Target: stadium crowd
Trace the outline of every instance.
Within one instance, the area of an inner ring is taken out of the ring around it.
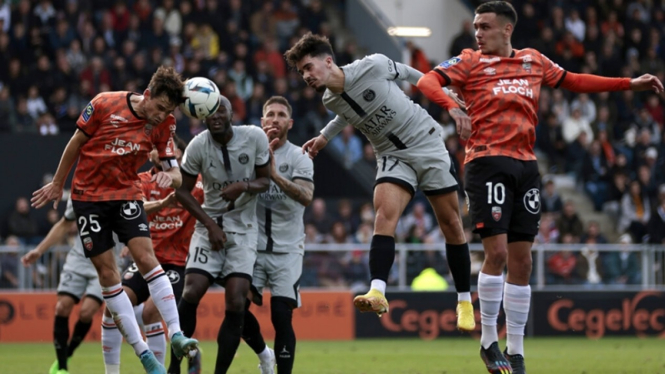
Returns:
[[[288,70],[282,55],[307,30],[327,35],[336,47],[339,66],[361,57],[352,41],[337,44],[322,0],[81,0],[0,0],[0,132],[51,134],[73,133],[81,109],[99,92],[114,90],[134,91],[145,86],[157,65],[173,65],[184,77],[205,76],[213,80],[233,104],[234,124],[259,124],[263,102],[272,95],[286,96],[294,107],[295,137],[303,140],[319,131],[331,117],[321,103],[321,95],[305,85],[298,73]],[[549,173],[544,176],[541,197],[543,215],[536,243],[589,244],[585,251],[563,251],[551,254],[546,261],[547,284],[638,284],[641,278],[640,255],[634,252],[599,253],[591,246],[608,242],[602,231],[620,232],[619,243],[665,243],[665,114],[663,98],[652,93],[580,94],[544,88],[540,98],[537,150]],[[646,72],[665,80],[665,3],[655,0],[513,0],[520,17],[513,38],[514,48],[536,48],[568,71],[633,78]],[[370,200],[316,198],[305,216],[307,243],[344,243],[367,244],[371,240],[374,214]],[[368,283],[367,252],[307,252],[302,286],[365,288]],[[6,245],[35,244],[60,217],[58,211],[49,212],[44,223],[32,217],[27,199],[18,198],[14,209],[6,214],[0,233]],[[443,239],[422,195],[417,195],[397,228],[397,241],[404,243],[439,243]],[[572,202],[562,200],[557,192],[555,175],[571,175],[593,202],[594,208],[616,218],[614,227],[603,227],[580,216]],[[361,163],[375,166],[373,151],[364,138],[349,127],[331,141],[346,169]],[[446,128],[446,145],[462,178],[464,149],[455,133],[455,125],[448,113],[412,89],[410,95]],[[406,267],[408,284],[427,266],[447,275],[443,251],[408,252]],[[16,287],[17,256],[0,254],[0,288]],[[451,35],[450,56],[476,45],[470,20],[466,20],[457,35]],[[177,113],[177,134],[187,140],[205,129],[205,124]],[[438,62],[429,60],[416,43],[408,42],[412,66],[426,73]],[[480,240],[471,233],[468,217],[464,211],[467,235],[471,243]],[[472,253],[473,271],[477,276],[482,257]],[[41,277],[59,269],[46,263]],[[398,278],[395,265],[392,283]],[[39,275],[32,282],[40,287]]]

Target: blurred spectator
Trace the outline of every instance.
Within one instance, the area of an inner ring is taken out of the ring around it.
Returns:
[[[311,0],[304,10],[302,18],[304,25],[305,26],[314,33],[318,33],[322,24],[327,21],[327,17],[321,0]]]
[[[36,133],[37,131],[36,122],[28,112],[27,100],[23,97],[19,97],[16,109],[16,119],[14,125],[14,133]]]
[[[562,239],[568,235],[570,235],[572,241],[569,243],[579,243],[583,232],[583,224],[576,211],[574,202],[570,201],[566,201],[561,216],[557,220],[556,226]]]
[[[277,32],[277,20],[273,13],[273,1],[264,1],[261,9],[253,14],[250,18],[250,25],[252,36],[256,38],[257,44],[264,42],[269,37],[273,37]]]
[[[583,93],[578,95],[576,99],[571,102],[571,108],[579,107],[581,115],[584,119],[590,123],[594,122],[596,119],[596,106],[594,102],[589,98],[588,94]]]
[[[426,207],[424,203],[420,201],[416,201],[413,205],[411,211],[399,220],[396,232],[398,237],[405,238],[414,226],[420,229],[422,233],[421,237],[423,237],[432,231],[434,227],[435,221],[432,215],[426,211]]]
[[[595,211],[601,211],[604,203],[607,197],[609,170],[606,159],[602,151],[600,141],[596,140],[591,143],[588,153],[583,161],[581,178],[584,183],[584,188],[593,202]]]
[[[363,156],[361,162],[363,163],[372,169],[376,169],[377,165],[375,154],[373,148],[370,143],[366,143],[363,147]]]
[[[277,79],[285,77],[286,73],[286,68],[285,61],[279,50],[277,42],[274,38],[267,38],[263,44],[262,48],[257,51],[254,55],[254,62],[257,64],[262,61],[267,62],[268,68],[273,77]]]
[[[2,235],[6,237],[12,235],[18,237],[23,243],[30,244],[35,236],[38,232],[38,226],[37,222],[30,212],[30,207],[28,199],[24,197],[19,197],[16,201],[14,210],[6,217],[5,225],[6,225],[5,235]]]
[[[410,55],[410,59],[409,63],[411,67],[425,74],[431,70],[431,66],[429,61],[426,55],[422,49],[415,45],[413,41],[410,40],[406,42],[406,47]]]
[[[542,213],[548,213],[557,214],[561,213],[563,208],[563,204],[562,200],[555,188],[554,178],[550,175],[546,175],[542,178],[543,180],[543,189],[541,193],[541,209]]]
[[[160,19],[164,23],[164,28],[168,34],[172,37],[177,36],[180,34],[182,27],[182,19],[179,11],[175,7],[174,0],[162,0],[162,6],[157,8],[154,13],[154,17]],[[128,12],[127,14],[127,20],[128,18]]]
[[[28,113],[33,120],[37,120],[42,114],[46,113],[48,109],[44,100],[40,95],[39,88],[35,85],[31,85],[28,90],[28,97],[26,103]]]
[[[643,238],[646,233],[646,225],[649,221],[651,213],[649,198],[643,192],[638,180],[630,182],[628,190],[623,196],[621,202],[621,214],[618,226],[618,231],[622,233],[627,232],[632,236],[632,242],[641,243]]]
[[[332,219],[330,215],[326,210],[326,203],[324,199],[320,198],[315,198],[312,203],[311,208],[308,207],[309,211],[306,212],[304,220],[306,224],[311,224],[315,226],[318,232],[324,234],[329,233],[332,226]]]
[[[582,235],[581,239],[581,243],[590,245],[595,244],[607,244],[607,240],[601,232],[599,223],[596,221],[590,221],[588,224],[587,231]]]
[[[536,145],[540,150],[544,152],[550,165],[550,169],[555,172],[564,170],[564,166],[566,151],[566,143],[563,138],[563,134],[561,125],[556,114],[552,112],[547,112],[545,116],[545,123],[536,127]]]
[[[104,62],[101,57],[93,57],[89,66],[81,72],[80,79],[83,82],[88,82],[87,91],[83,93],[89,97],[93,97],[101,92],[102,85],[111,86],[111,76],[109,72],[104,66]]]
[[[354,164],[362,158],[363,153],[362,146],[362,142],[359,136],[355,134],[355,129],[352,125],[347,125],[338,136],[334,137],[330,142],[330,146],[340,155],[343,165],[347,169],[351,169]]]
[[[236,91],[238,95],[243,101],[247,101],[251,97],[254,86],[252,77],[248,74],[246,70],[244,61],[240,60],[236,60],[233,65],[233,69],[228,72],[228,77],[235,83],[236,87]]]
[[[577,275],[585,285],[601,285],[603,268],[602,263],[602,258],[594,246],[587,246],[582,249],[577,259],[576,269]]]
[[[9,1],[4,1],[0,2],[0,21],[2,24],[2,31],[6,33],[10,30],[11,24],[11,14]]]
[[[586,118],[582,116],[582,113],[579,102],[575,105],[571,105],[571,116],[562,122],[562,130],[563,138],[567,144],[570,144],[577,140],[581,132],[586,133],[587,137],[586,138],[588,142],[591,142],[594,138],[593,132],[590,125],[590,121]]]
[[[555,220],[553,214],[549,213],[542,213],[541,220],[538,233],[535,238],[535,243],[542,244],[554,244],[558,243],[559,236],[559,232],[556,226]]]
[[[638,134],[642,132],[642,130],[648,130],[650,137],[650,143],[654,144],[660,142],[660,136],[661,130],[659,124],[653,120],[649,111],[649,107],[644,106],[638,110],[638,114],[631,125],[638,133]]]
[[[584,22],[580,17],[578,10],[573,8],[570,12],[570,16],[565,19],[565,27],[579,42],[583,42],[585,36],[586,30],[586,26]]]
[[[340,199],[337,204],[337,213],[335,218],[337,222],[341,222],[343,225],[347,233],[355,233],[360,223],[358,215],[354,215],[353,205],[349,199]]]
[[[275,26],[275,30],[280,42],[281,46],[284,50],[287,45],[288,38],[293,34],[299,25],[300,21],[295,7],[290,0],[280,0],[278,8],[274,11]],[[319,33],[321,33],[321,25],[319,25]]]
[[[665,245],[665,184],[661,184],[659,188],[658,199],[659,203],[649,221],[647,229],[647,233],[649,237],[648,242],[652,244],[661,244]]]
[[[464,20],[462,23],[460,32],[454,36],[449,50],[449,56],[456,56],[460,54],[463,49],[471,48],[475,48],[476,44],[475,38],[473,30],[472,23],[470,20]]]
[[[14,100],[12,98],[10,94],[8,86],[3,86],[0,90],[0,132],[4,133],[12,131],[16,124],[16,117]]]
[[[547,284],[575,284],[578,280],[574,271],[577,265],[577,256],[569,249],[563,249],[550,257],[547,261]],[[562,244],[574,244],[576,241],[570,233],[562,235]]]
[[[641,274],[640,269],[639,256],[637,252],[629,251],[625,249],[619,252],[614,251],[607,254],[604,259],[604,279],[606,283],[616,285],[622,285],[639,284],[641,281]],[[625,234],[620,237],[619,242],[622,246],[622,248],[633,243],[630,234]]]
[[[204,24],[199,26],[191,41],[191,47],[195,50],[200,49],[203,53],[203,57],[207,59],[212,59],[216,58],[219,53],[220,48],[219,45],[219,36],[212,28],[209,24]]]
[[[0,289],[15,288],[19,288],[18,270],[19,264],[20,240],[15,236],[8,236],[4,244],[8,249],[13,250],[13,252],[5,253],[0,253]]]

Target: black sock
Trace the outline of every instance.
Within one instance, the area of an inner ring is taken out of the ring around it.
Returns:
[[[199,303],[191,303],[181,297],[178,306],[179,320],[183,334],[188,337],[192,337],[196,328],[197,318],[197,310]],[[181,361],[177,358],[172,349],[171,350],[171,359],[168,371],[169,374],[180,374]]]
[[[243,324],[245,312],[243,311],[227,311],[225,313],[225,317],[218,334],[217,340],[218,346],[218,350],[215,370],[214,374],[226,374],[232,362],[238,348],[243,330]]]
[[[80,319],[75,325],[71,339],[69,343],[68,350],[68,357],[71,357],[76,349],[81,343],[90,329],[92,322],[82,322]]]
[[[446,254],[448,265],[454,281],[456,290],[458,292],[470,292],[470,266],[471,264],[468,243],[455,245],[451,244],[446,244]]]
[[[378,279],[387,282],[391,268],[393,264],[395,255],[395,242],[394,237],[381,235],[374,235],[371,242],[370,250],[369,263],[371,279]]]
[[[246,307],[244,317],[244,323],[243,327],[242,338],[252,349],[257,355],[261,353],[265,350],[266,344],[264,340],[260,330],[260,326],[256,318],[253,314],[249,309],[250,302],[248,300]]]
[[[274,302],[271,307],[271,319],[276,332],[274,345],[278,374],[291,374],[294,364],[296,344],[296,338],[292,324],[292,310],[288,307],[282,307],[281,303]]]
[[[180,374],[181,372],[181,360],[178,359],[175,354],[173,350],[171,348],[171,358],[167,372],[169,373],[167,374]]]
[[[67,369],[68,350],[69,328],[68,321],[68,317],[64,317],[56,316],[54,324],[54,344],[59,367],[59,369]]]

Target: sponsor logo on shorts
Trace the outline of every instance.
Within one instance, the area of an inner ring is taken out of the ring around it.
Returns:
[[[168,270],[166,273],[166,275],[169,279],[172,284],[175,284],[179,282],[180,278],[180,276],[178,272],[174,270]]]
[[[128,201],[123,204],[120,211],[120,215],[127,220],[131,220],[136,218],[140,216],[141,212],[141,209],[139,204],[135,201]]]
[[[138,225],[140,231],[148,231],[148,226],[146,224],[142,223]]]
[[[540,191],[536,188],[532,188],[525,194],[523,199],[526,210],[530,213],[535,214],[539,214],[541,205],[540,200]]]
[[[242,164],[247,164],[249,160],[249,156],[247,154],[243,153],[239,155],[238,161]]]
[[[491,210],[492,218],[496,221],[498,222],[501,219],[502,215],[502,208],[498,206],[494,206]]]
[[[85,248],[90,251],[91,250],[93,249],[93,242],[91,238],[89,237],[85,237],[87,238],[83,238],[83,243]]]

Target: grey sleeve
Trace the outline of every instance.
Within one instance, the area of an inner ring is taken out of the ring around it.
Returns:
[[[342,131],[342,129],[349,124],[338,116],[336,116],[333,120],[328,123],[320,132],[327,140],[330,140]]]
[[[255,133],[256,145],[255,166],[262,166],[267,165],[270,160],[269,144],[267,136],[259,127],[254,126],[253,128]]]
[[[205,144],[201,135],[199,135],[193,139],[187,147],[183,155],[180,167],[182,171],[190,175],[198,175],[202,170],[201,166],[202,162],[201,149]]]
[[[296,159],[294,163],[294,168],[292,176],[292,180],[300,179],[308,181],[313,183],[313,177],[314,173],[313,164],[312,160],[307,156],[298,151],[295,155]]]

